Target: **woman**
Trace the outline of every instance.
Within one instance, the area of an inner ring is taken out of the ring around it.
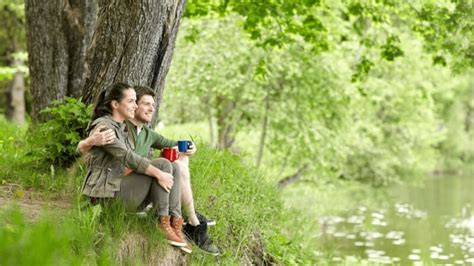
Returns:
[[[137,107],[136,102],[136,93],[132,87],[123,83],[116,83],[101,92],[95,105],[91,122],[86,130],[90,136],[97,130],[112,130],[115,134],[115,138],[111,138],[104,146],[94,146],[87,155],[86,161],[88,172],[82,188],[82,193],[94,201],[98,199],[109,198],[121,200],[125,203],[127,207],[135,209],[142,208],[151,201],[159,218],[160,227],[164,232],[168,241],[171,245],[180,247],[186,252],[191,253],[190,245],[186,243],[181,231],[183,220],[181,216],[180,187],[180,177],[178,168],[173,166],[169,161],[161,158],[151,161],[134,153],[132,143],[129,142],[125,128],[124,120],[133,118]]]

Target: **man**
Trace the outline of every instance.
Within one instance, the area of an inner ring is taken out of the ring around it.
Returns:
[[[136,92],[137,100],[137,107],[134,118],[125,122],[127,126],[129,138],[135,147],[135,153],[145,157],[150,155],[151,148],[155,148],[160,149],[166,147],[173,147],[177,145],[176,141],[165,138],[150,128],[148,125],[151,121],[155,110],[155,103],[154,99],[155,93],[151,88],[143,86],[134,86]],[[185,234],[197,245],[202,249],[214,255],[219,255],[219,250],[212,242],[207,232],[207,226],[215,223],[215,221],[207,219],[195,211],[190,180],[190,174],[188,164],[188,157],[192,155],[196,152],[196,148],[193,143],[187,152],[181,155],[176,163],[180,166],[181,178],[181,202],[188,216],[188,222],[184,228]],[[92,146],[99,146],[103,145],[115,137],[113,132],[103,131],[105,132],[97,132],[79,143],[79,150],[83,153],[87,152]]]

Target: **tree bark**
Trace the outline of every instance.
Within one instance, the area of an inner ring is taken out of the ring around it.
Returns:
[[[288,176],[284,178],[278,182],[278,186],[281,190],[289,185],[294,183],[300,180],[304,174],[308,167],[308,166],[309,165],[305,164],[300,168],[299,168],[295,174]]]
[[[218,137],[217,147],[220,149],[229,149],[233,144],[235,140],[235,125],[237,125],[239,118],[235,117],[235,113],[233,112],[236,108],[236,103],[227,99],[223,97],[218,97],[217,120]]]
[[[209,89],[207,94],[208,94],[205,98],[204,102],[203,102],[205,105],[205,112],[207,117],[209,128],[210,138],[210,142],[211,146],[214,146],[215,144],[214,127],[212,111],[210,100],[211,96],[210,95],[211,93]]]
[[[96,11],[96,0],[52,0],[48,1],[32,0],[25,0],[25,7],[27,30],[27,47],[29,58],[29,64],[32,100],[32,118],[36,121],[41,121],[47,118],[39,112],[50,105],[52,100],[62,100],[67,96],[76,97],[81,96],[84,79],[84,64],[86,48],[90,40],[95,23]]]
[[[7,93],[7,101],[8,105],[6,111],[6,117],[13,122],[19,124],[25,124],[25,102],[24,93],[25,89],[23,73],[21,71],[17,71],[14,76],[10,85],[9,90]],[[13,66],[14,67],[21,63],[16,59],[14,59]]]
[[[93,38],[87,53],[86,66],[86,79],[83,94],[83,99],[86,104],[92,103],[100,92],[107,86],[116,82],[125,82],[132,85],[148,85],[157,92],[156,101],[156,111],[153,120],[154,126],[162,98],[165,79],[169,69],[179,26],[186,0],[167,0],[157,1],[153,0],[127,1],[110,1],[100,0],[99,5],[98,18]]]
[[[260,165],[263,157],[263,153],[265,144],[265,142],[267,131],[269,117],[270,105],[270,97],[268,91],[267,94],[265,98],[265,107],[263,120],[262,125],[262,131],[261,133],[259,145],[258,152],[256,160],[256,166],[258,169]]]
[[[469,133],[472,128],[472,127],[474,120],[474,114],[473,116],[474,110],[474,92],[470,97],[470,101],[467,102],[467,109],[465,119],[465,130],[469,135]]]

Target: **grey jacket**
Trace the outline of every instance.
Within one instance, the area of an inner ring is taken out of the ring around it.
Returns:
[[[86,163],[88,171],[82,187],[82,194],[92,197],[114,197],[115,192],[120,190],[120,184],[126,167],[131,168],[135,173],[144,174],[146,169],[150,164],[150,160],[134,153],[132,144],[129,140],[127,134],[124,130],[126,125],[115,121],[109,116],[104,116],[93,121],[88,127],[87,132],[91,133],[96,128],[103,125],[108,129],[114,130],[116,137],[115,141],[111,144],[109,144],[99,147],[94,146],[86,156]]]

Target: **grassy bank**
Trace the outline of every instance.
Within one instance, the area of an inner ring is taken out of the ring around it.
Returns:
[[[26,130],[17,128],[2,120],[2,129],[0,133],[4,152],[0,160],[1,171],[0,182],[5,186],[15,187],[11,197],[5,207],[0,209],[0,249],[1,265],[32,265],[69,264],[73,265],[94,264],[142,264],[165,263],[181,257],[180,253],[163,242],[163,238],[156,227],[156,222],[150,218],[140,219],[133,214],[124,212],[119,205],[107,209],[97,206],[85,206],[78,193],[84,172],[80,163],[66,170],[62,170],[32,161],[26,152],[28,143],[24,137]],[[222,255],[218,257],[209,256],[195,247],[193,253],[185,258],[188,263],[202,265],[218,263],[228,265],[270,262],[286,264],[311,263],[311,256],[304,251],[284,232],[290,232],[284,227],[294,219],[284,208],[275,187],[266,181],[261,174],[253,168],[243,164],[238,156],[208,148],[205,144],[199,144],[199,151],[191,160],[192,183],[195,196],[197,210],[218,220],[218,224],[209,230],[216,244],[222,249]],[[34,220],[29,219],[29,210],[22,207],[21,201],[28,201],[30,190],[42,195],[33,200],[45,202],[59,200],[66,202],[63,208],[43,208]]]

